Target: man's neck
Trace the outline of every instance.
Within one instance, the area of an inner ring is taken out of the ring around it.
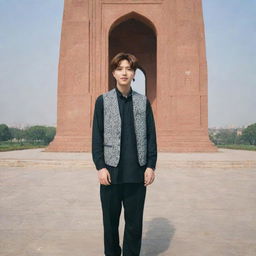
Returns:
[[[131,88],[130,84],[126,86],[120,86],[118,83],[116,86],[118,90],[123,94],[121,95],[128,96],[129,93]]]

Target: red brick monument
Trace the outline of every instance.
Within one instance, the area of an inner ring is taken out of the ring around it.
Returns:
[[[188,152],[216,151],[208,136],[208,102],[207,79],[207,64],[206,60],[204,26],[201,0],[83,0],[65,0],[61,39],[58,84],[57,123],[57,131],[54,141],[48,146],[47,151],[91,151],[91,130],[94,107],[96,97],[112,88],[114,84],[109,67],[110,59],[120,51],[129,52],[137,56],[140,61],[140,69],[144,72],[146,79],[146,94],[151,101],[156,121],[159,151]]]

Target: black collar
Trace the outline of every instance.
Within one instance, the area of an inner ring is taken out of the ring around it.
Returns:
[[[122,94],[118,89],[117,87],[115,88],[118,96],[121,97],[128,98],[132,96],[133,91],[131,87],[130,86],[130,90],[127,96],[127,97]]]

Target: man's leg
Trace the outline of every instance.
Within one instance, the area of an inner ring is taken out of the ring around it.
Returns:
[[[122,196],[121,185],[117,184],[107,185],[109,186],[100,185],[100,194],[102,209],[103,216],[104,236],[104,247],[105,247],[104,251],[106,256],[121,256],[121,249],[119,243],[119,233],[118,229],[121,210],[122,205],[121,204]]]
[[[146,193],[146,188],[143,183],[126,183],[124,187],[123,200],[124,208],[125,226],[123,246],[123,256],[139,256],[141,247],[142,232],[143,224],[143,215],[144,205]]]

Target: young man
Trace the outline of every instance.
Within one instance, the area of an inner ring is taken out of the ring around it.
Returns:
[[[100,194],[103,217],[105,256],[121,256],[121,248],[119,244],[119,220],[123,202],[125,222],[125,227],[123,245],[123,256],[139,256],[141,247],[143,219],[143,214],[146,191],[146,187],[154,181],[155,175],[155,169],[157,158],[157,146],[154,119],[150,103],[146,97],[131,89],[131,82],[134,78],[136,70],[138,66],[138,60],[134,55],[127,53],[119,53],[111,60],[111,67],[112,73],[116,81],[116,87],[108,92],[98,97],[95,104],[92,139],[92,150],[93,160],[98,171],[98,177],[100,184]]]

